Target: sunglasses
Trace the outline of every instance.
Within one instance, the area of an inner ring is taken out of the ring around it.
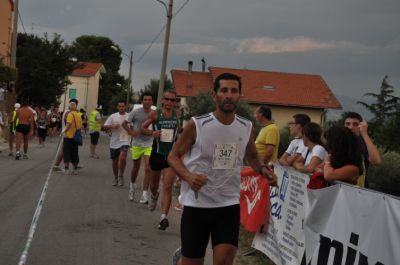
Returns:
[[[175,102],[175,98],[172,98],[164,97],[164,100],[172,102]]]

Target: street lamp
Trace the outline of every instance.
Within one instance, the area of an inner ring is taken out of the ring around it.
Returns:
[[[131,82],[132,84],[132,77],[133,59],[133,51],[130,52],[130,55],[129,55],[125,53],[117,47],[113,45],[110,47],[116,51],[122,52],[120,53],[122,54],[128,58],[129,58],[129,70],[128,83],[127,94],[126,101],[126,105],[129,106],[129,98],[130,94],[132,91]]]

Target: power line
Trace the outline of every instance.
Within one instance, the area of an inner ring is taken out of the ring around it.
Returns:
[[[18,15],[23,29],[25,34],[26,34],[26,32],[21,16],[19,11],[18,14]]]
[[[149,45],[148,45],[146,49],[142,54],[135,62],[135,64],[137,64],[141,62],[141,61],[145,56],[148,52],[152,46],[162,33],[165,30],[166,26],[167,25],[164,25],[159,32],[153,39]],[[186,0],[178,10],[174,13],[173,17],[176,17],[182,9],[186,6],[189,1],[190,0]],[[159,1],[159,2],[161,1],[157,0],[155,1]]]

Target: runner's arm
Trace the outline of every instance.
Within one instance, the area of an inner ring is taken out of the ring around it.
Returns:
[[[141,129],[141,133],[145,135],[156,137],[160,137],[160,131],[154,131],[150,129],[148,129],[149,126],[155,122],[156,122],[156,110],[155,112],[154,110],[150,112],[147,119],[143,122]]]

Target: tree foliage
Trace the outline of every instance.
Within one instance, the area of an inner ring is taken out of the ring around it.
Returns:
[[[30,34],[18,33],[17,61],[18,76],[16,90],[19,99],[25,99],[31,103],[47,107],[58,104],[57,99],[61,96],[69,82],[66,78],[72,71],[76,64],[70,60],[71,55],[68,46],[58,34],[54,34],[53,38],[50,40],[46,33],[43,38]]]
[[[106,69],[106,73],[102,74],[102,78],[100,81],[99,95],[98,104],[102,105],[105,113],[109,113],[113,108],[113,102],[126,98],[127,88],[128,87],[124,78],[118,73],[122,59],[121,49],[113,41],[107,37],[90,35],[84,35],[77,38],[71,45],[71,52],[80,62],[91,62],[102,63]]]
[[[153,96],[153,100],[154,104],[157,102],[158,96],[158,91],[160,80],[155,78],[153,80],[153,77],[150,81],[150,83],[146,85],[145,86],[144,88],[140,90],[139,94],[141,94],[145,91],[149,91],[151,92]],[[173,89],[173,85],[171,80],[167,77],[165,78],[165,82],[164,91],[165,91]]]

